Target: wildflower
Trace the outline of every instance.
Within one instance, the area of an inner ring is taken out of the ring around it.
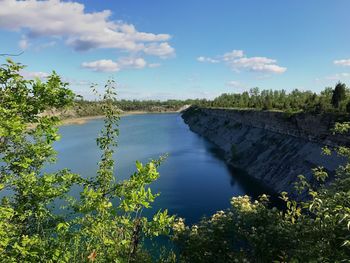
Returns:
[[[173,228],[174,232],[181,232],[185,230],[185,225],[184,220],[183,218],[179,218],[175,223],[174,221]]]

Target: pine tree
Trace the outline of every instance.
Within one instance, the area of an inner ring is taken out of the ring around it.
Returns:
[[[333,92],[332,99],[331,101],[334,108],[339,108],[340,102],[344,100],[346,96],[345,94],[346,92],[346,85],[344,83],[338,82]]]

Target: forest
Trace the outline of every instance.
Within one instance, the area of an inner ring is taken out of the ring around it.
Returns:
[[[319,94],[311,91],[301,91],[296,89],[288,93],[284,90],[261,90],[258,88],[253,88],[242,93],[225,93],[211,100],[204,99],[170,100],[163,101],[155,100],[118,100],[115,102],[117,107],[123,111],[167,112],[177,111],[182,107],[186,105],[190,105],[202,107],[223,108],[249,109],[266,110],[274,110],[283,111],[289,113],[306,112],[314,114],[325,113],[345,114],[350,112],[350,89],[343,83],[338,82],[334,88],[328,86],[322,91]],[[101,114],[98,101],[87,101],[82,99],[75,101],[75,110],[79,116],[85,116]]]
[[[289,112],[298,112],[300,111],[313,113],[336,112],[341,113],[350,112],[350,89],[343,83],[338,82],[333,89],[331,86],[326,88],[318,94],[311,91],[301,91],[296,89],[288,93],[284,90],[263,90],[261,91],[257,88],[250,89],[250,91],[239,94],[223,94],[216,98],[212,101],[208,102],[208,106],[213,107],[236,108],[249,108],[265,110],[279,110]]]

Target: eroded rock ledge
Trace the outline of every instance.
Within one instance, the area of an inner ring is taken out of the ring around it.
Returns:
[[[345,161],[335,154],[328,156],[320,154],[323,146],[350,145],[350,135],[334,135],[330,130],[338,119],[346,116],[336,117],[330,114],[314,115],[301,113],[290,116],[282,112],[246,110],[216,109],[191,107],[181,115],[192,131],[210,140],[224,151],[227,161],[234,166],[245,170],[248,174],[266,185],[276,192],[294,192],[293,184],[296,180],[298,175],[302,174],[312,181],[312,168],[323,166],[330,174],[334,174],[337,167]]]

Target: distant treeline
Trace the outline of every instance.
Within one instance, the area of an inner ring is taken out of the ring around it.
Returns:
[[[300,111],[316,113],[329,112],[339,112],[343,113],[346,112],[350,113],[350,89],[346,87],[346,85],[342,83],[338,83],[334,88],[328,87],[318,94],[311,91],[301,91],[296,89],[289,93],[284,90],[263,90],[261,91],[257,88],[253,88],[248,92],[244,92],[240,94],[223,94],[209,102],[207,106],[212,107],[248,108],[267,110],[276,110],[296,112]]]
[[[174,112],[180,110],[183,106],[188,105],[197,105],[206,106],[208,102],[207,100],[196,100],[189,99],[185,100],[169,100],[165,101],[153,100],[120,100],[116,101],[116,104],[119,109],[126,112],[134,111],[151,112]],[[102,111],[99,101],[95,101],[77,100],[75,103],[74,110],[78,116],[82,116],[101,115]]]
[[[301,112],[322,113],[326,112],[341,113],[350,113],[350,89],[343,83],[338,83],[334,88],[328,87],[319,93],[308,91],[301,91],[296,89],[289,93],[284,90],[259,90],[259,88],[253,88],[248,91],[241,93],[233,93],[229,94],[225,93],[212,100],[202,99],[172,100],[163,101],[155,100],[117,100],[117,106],[123,111],[135,111],[158,112],[164,112],[177,111],[186,105],[191,105],[203,107],[237,108],[246,109],[271,110],[279,110],[289,112]],[[82,100],[76,102],[76,106],[79,116],[99,115],[101,110],[98,101],[88,101]]]
[[[204,99],[195,99],[197,100],[190,99],[185,100],[168,100],[164,101],[156,100],[118,100],[115,102],[117,107],[121,110],[127,112],[133,111],[152,112],[174,112],[179,110],[186,105],[190,105],[207,106],[209,101]],[[74,105],[74,109],[75,115],[83,117],[84,116],[102,115],[102,111],[101,106],[99,101],[76,100]]]

